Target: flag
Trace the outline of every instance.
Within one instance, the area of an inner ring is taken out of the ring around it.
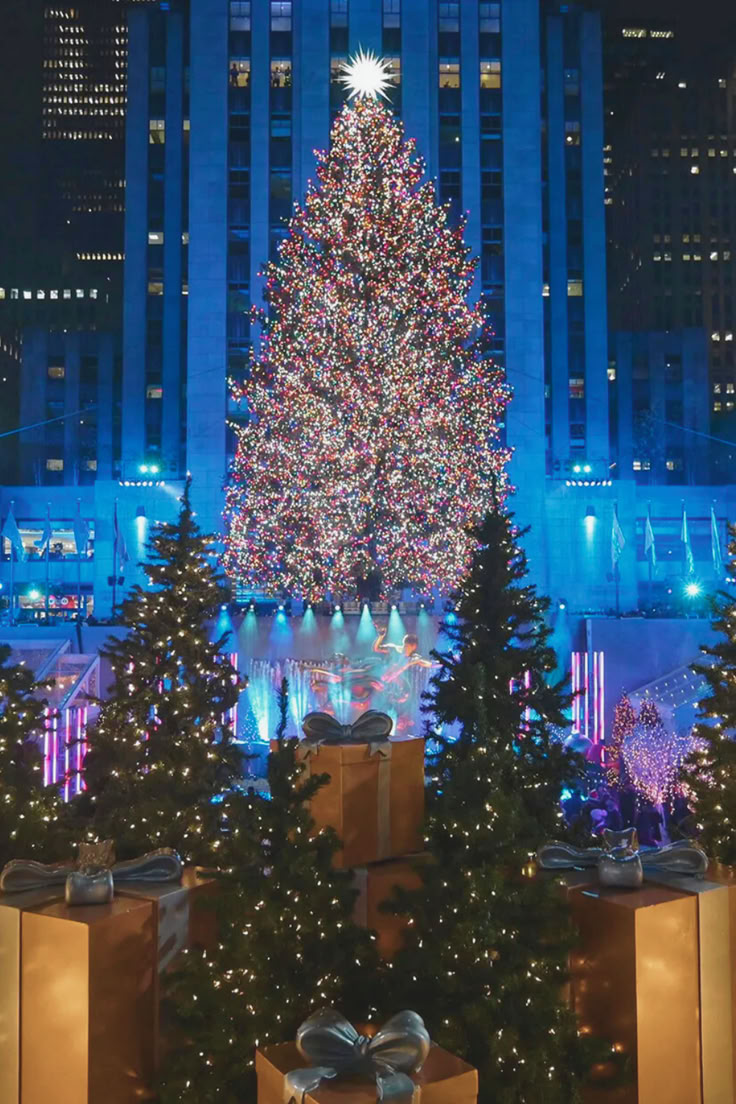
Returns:
[[[712,556],[713,567],[716,578],[720,579],[723,575],[723,562],[718,525],[713,504],[711,507],[711,534]]]
[[[650,508],[648,508],[645,524],[644,539],[644,544],[645,558],[650,559],[652,568],[656,567],[656,553],[655,540],[651,520]]]
[[[47,512],[40,540],[34,541],[34,547],[38,548],[41,552],[45,552],[50,544],[52,537],[52,529],[50,519],[49,507],[47,505]]]
[[[690,542],[689,533],[686,510],[683,505],[682,524],[680,538],[684,546],[686,570],[688,575],[693,574],[695,569],[694,563],[694,559]]]
[[[77,554],[81,556],[85,554],[89,540],[89,527],[86,521],[81,516],[79,500],[78,502],[77,513],[73,525],[73,531]]]
[[[625,544],[625,538],[619,523],[618,514],[616,505],[614,505],[612,526],[611,543],[612,566],[615,572]]]
[[[15,550],[16,558],[20,561],[25,560],[25,552],[20,533],[14,515],[12,501],[2,529],[2,536],[10,542],[12,550]]]
[[[129,560],[129,557],[125,540],[119,528],[117,508],[117,500],[115,500],[114,509],[114,545],[116,552],[116,561],[113,568],[115,574],[123,573],[125,565]]]

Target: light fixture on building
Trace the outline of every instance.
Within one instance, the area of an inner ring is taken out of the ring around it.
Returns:
[[[595,519],[597,515],[595,509],[593,505],[588,505],[586,509],[585,516],[586,519]]]
[[[146,514],[145,507],[141,505],[137,508],[135,518],[145,518]]]

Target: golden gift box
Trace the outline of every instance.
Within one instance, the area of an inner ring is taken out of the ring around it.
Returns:
[[[571,956],[571,987],[573,1004],[583,1030],[608,1041],[632,1061],[634,1077],[620,1088],[590,1087],[585,1101],[628,1104],[702,1104],[701,1065],[699,935],[697,898],[693,895],[648,882],[637,890],[615,890],[593,885],[570,889],[568,896],[573,918],[579,930],[578,946]]]
[[[21,1104],[127,1104],[147,1097],[154,1073],[157,1018],[156,995],[156,941],[153,903],[149,900],[118,896],[106,905],[72,907],[59,900],[21,913],[22,943],[20,978],[21,1006]]]
[[[478,1072],[465,1062],[437,1046],[432,1046],[421,1070],[412,1077],[418,1089],[414,1093],[415,1104],[477,1104]],[[308,1065],[300,1055],[295,1042],[272,1045],[256,1051],[256,1069],[258,1084],[258,1104],[290,1104],[285,1096],[285,1078],[288,1073]],[[376,1104],[376,1083],[368,1079],[345,1078],[323,1083],[320,1088],[306,1094],[305,1104]]]
[[[395,887],[410,891],[421,887],[421,876],[417,864],[428,861],[428,854],[422,853],[402,859],[390,860],[355,869],[354,885],[358,892],[353,918],[357,925],[376,931],[378,937],[377,944],[379,952],[383,958],[390,959],[400,950],[403,942],[403,934],[408,922],[408,917],[381,910],[381,904],[391,898]]]
[[[340,838],[343,847],[335,856],[334,863],[339,869],[359,866],[420,851],[422,844],[422,829],[424,814],[424,740],[419,738],[385,740],[373,743],[314,744],[305,740],[300,743],[298,755],[309,775],[329,774],[330,780],[312,799],[310,811],[317,830],[331,826]]]

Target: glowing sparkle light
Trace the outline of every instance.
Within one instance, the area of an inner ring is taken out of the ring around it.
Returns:
[[[387,99],[386,90],[393,84],[387,60],[379,58],[373,51],[364,51],[361,47],[357,54],[343,64],[341,75],[339,79],[348,91],[350,98],[365,98],[376,99],[380,96]]]
[[[685,593],[688,598],[695,598],[701,595],[702,589],[699,583],[692,581],[686,584],[685,588]]]

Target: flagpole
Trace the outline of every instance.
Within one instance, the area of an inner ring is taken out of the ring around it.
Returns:
[[[77,620],[81,620],[81,551],[77,537],[76,544],[77,542]],[[81,499],[77,498],[77,515],[81,520]],[[78,532],[81,531],[81,524],[78,528]]]
[[[10,540],[10,559],[10,626],[15,626],[15,577],[14,568],[16,551],[14,541]],[[10,511],[14,514],[14,500],[10,501]]]
[[[117,571],[118,551],[118,533],[117,506],[118,498],[114,499],[114,534],[113,557],[112,590],[112,616],[113,622],[115,617],[116,595]]]
[[[46,584],[45,582],[45,610],[46,622],[48,623],[50,614],[49,607],[50,565],[49,567],[50,555],[51,527],[50,522],[50,503],[47,503],[47,529],[45,535],[46,539],[45,554]]]

